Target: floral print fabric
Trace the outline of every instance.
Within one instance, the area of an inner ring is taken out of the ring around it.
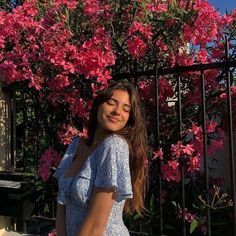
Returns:
[[[67,236],[75,236],[82,224],[88,209],[88,203],[94,186],[105,188],[115,187],[116,191],[116,199],[113,205],[104,234],[104,236],[128,236],[129,233],[123,222],[122,216],[124,204],[127,198],[132,198],[133,194],[131,185],[131,181],[129,165],[129,150],[127,142],[121,137],[117,135],[112,135],[105,138],[89,156],[79,172],[73,177],[65,177],[65,173],[67,169],[73,161],[76,151],[79,138],[74,139],[67,149],[61,162],[53,176],[58,180],[59,191],[57,199],[58,203],[66,206],[66,218]]]

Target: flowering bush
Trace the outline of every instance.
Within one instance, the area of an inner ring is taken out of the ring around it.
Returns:
[[[47,181],[51,175],[51,169],[58,166],[61,160],[61,156],[54,150],[50,148],[51,149],[47,149],[43,154],[40,159],[40,166],[38,172],[39,176],[41,177],[43,181]]]
[[[41,156],[37,173],[46,184],[51,181],[52,169],[57,166],[65,146],[77,135],[86,135],[84,128],[91,105],[92,98],[113,79],[122,79],[123,73],[130,73],[132,78],[135,74],[154,69],[222,61],[224,54],[224,34],[232,40],[230,46],[230,59],[236,59],[236,11],[222,16],[206,1],[199,0],[161,1],[154,0],[146,1],[111,1],[89,0],[79,1],[55,0],[51,1],[27,0],[15,8],[7,12],[8,5],[2,3],[0,14],[0,60],[1,80],[18,90],[19,100],[29,108],[32,118],[27,128],[29,131],[25,137],[28,144],[28,150],[32,150],[32,140],[39,138],[39,149]],[[203,182],[201,172],[203,160],[203,130],[201,118],[201,84],[199,72],[181,73],[183,124],[183,130],[178,130],[177,106],[175,102],[177,97],[176,79],[174,75],[163,76],[158,79],[160,122],[161,131],[159,143],[164,144],[157,147],[153,128],[155,107],[154,79],[144,76],[132,81],[136,83],[147,111],[150,149],[153,154],[150,158],[150,177],[153,194],[147,193],[147,207],[152,215],[142,224],[144,232],[148,224],[159,220],[157,205],[160,200],[169,212],[175,212],[177,218],[184,215],[188,223],[197,225],[193,219],[198,219],[199,228],[204,228],[204,214],[192,206],[198,204],[198,195],[204,190],[197,185]],[[225,92],[225,76],[223,71],[217,69],[205,71],[205,81],[207,104],[207,124],[208,152],[209,160],[215,152],[223,148],[226,129],[225,104],[227,96]],[[196,194],[186,203],[187,209],[180,208],[179,185],[182,165],[186,179],[186,188],[189,195]],[[162,199],[159,199],[156,179],[160,170],[163,182]],[[171,213],[166,213],[169,225],[178,229]],[[235,106],[235,86],[231,86],[234,108]],[[159,230],[151,224],[150,236]],[[18,128],[22,122],[23,112],[18,121]],[[136,220],[129,226],[136,228]],[[27,99],[19,99],[24,95]],[[191,233],[197,227],[192,227]]]

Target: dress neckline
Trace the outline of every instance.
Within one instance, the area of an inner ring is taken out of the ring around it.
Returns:
[[[116,134],[113,134],[105,137],[98,143],[87,157],[83,164],[81,166],[77,173],[73,176],[66,176],[66,174],[68,170],[73,163],[77,153],[77,149],[79,144],[82,139],[78,138],[78,140],[75,147],[75,151],[71,157],[70,164],[65,170],[63,175],[65,179],[73,179],[77,177],[83,170],[85,167],[87,163],[90,159],[97,151],[107,138],[111,137],[112,136]]]

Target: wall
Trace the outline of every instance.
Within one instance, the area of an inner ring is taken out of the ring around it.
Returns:
[[[10,123],[11,125],[10,118],[10,93],[4,92],[3,89],[6,86],[0,82],[0,171],[5,170],[10,168],[11,166],[10,153],[11,155],[10,146],[10,129],[11,131]],[[10,218],[8,217],[0,216],[0,229],[4,228],[10,224]]]
[[[11,126],[10,118],[11,120],[10,113],[10,93],[8,92],[3,91],[4,86],[5,87],[3,83],[0,83],[0,170],[10,169],[10,163],[11,165],[10,158],[10,153],[11,155],[10,146],[10,137],[11,139],[10,132],[11,129],[10,124]]]

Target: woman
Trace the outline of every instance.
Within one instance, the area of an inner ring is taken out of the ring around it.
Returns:
[[[112,84],[104,90],[95,98],[91,112],[88,127],[88,136],[86,139],[78,138],[74,139],[68,148],[57,170],[54,175],[58,180],[59,186],[56,226],[58,236],[125,236],[129,235],[128,231],[123,222],[122,217],[123,208],[126,213],[130,214],[135,211],[140,213],[144,206],[145,183],[146,173],[145,165],[146,149],[146,131],[140,108],[140,100],[137,92],[135,88],[132,84],[125,82]]]

